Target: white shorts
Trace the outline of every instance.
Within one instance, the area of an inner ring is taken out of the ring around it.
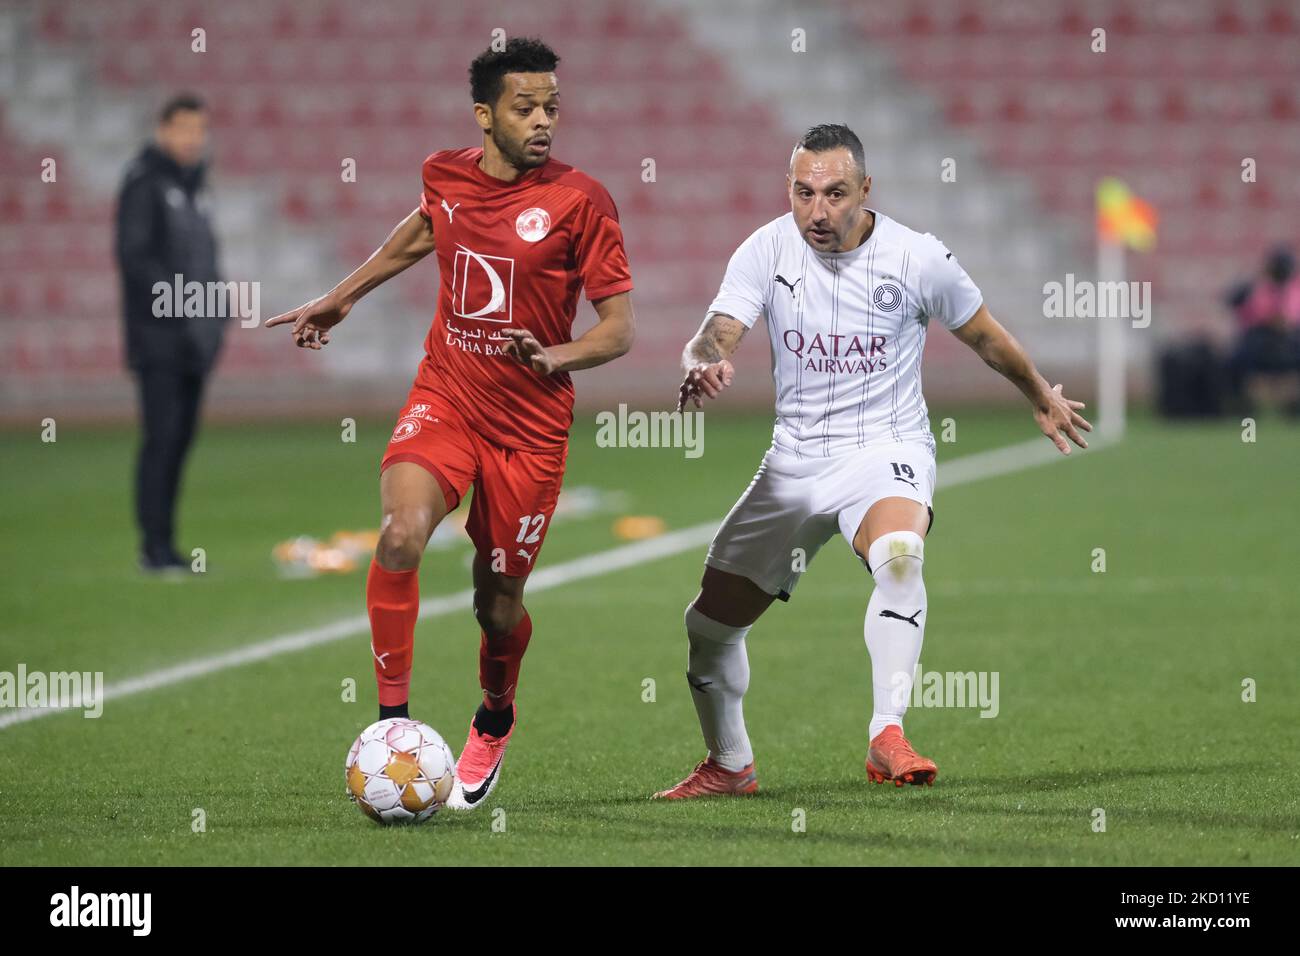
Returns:
[[[863,518],[873,503],[888,497],[904,497],[926,505],[933,520],[932,498],[936,480],[936,460],[927,444],[907,442],[872,446],[841,457],[799,459],[770,447],[749,487],[727,515],[715,536],[705,562],[707,566],[746,577],[765,592],[788,600],[799,578],[821,546],[839,530],[854,555],[852,541]]]

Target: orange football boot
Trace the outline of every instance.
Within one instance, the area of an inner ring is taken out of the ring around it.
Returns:
[[[748,795],[756,793],[758,786],[753,762],[739,771],[728,771],[709,757],[697,765],[688,777],[669,789],[655,793],[651,799],[685,799],[710,796],[737,795]]]
[[[871,782],[880,783],[892,780],[898,788],[906,784],[932,786],[937,774],[937,766],[932,760],[918,755],[898,725],[888,725],[871,742],[865,768]]]
[[[512,722],[509,730],[502,737],[495,737],[477,730],[472,719],[467,741],[456,764],[453,789],[446,804],[449,809],[467,811],[481,805],[499,781],[499,772],[508,745],[517,722],[517,705],[512,704]]]

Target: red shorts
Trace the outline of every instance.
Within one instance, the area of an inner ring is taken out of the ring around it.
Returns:
[[[485,439],[469,426],[449,401],[417,386],[411,392],[381,463],[381,473],[395,462],[413,462],[422,466],[437,479],[446,499],[448,513],[454,511],[471,485],[474,491],[465,528],[479,555],[499,573],[518,578],[530,573],[554,512],[565,469],[568,446],[546,451],[509,450]]]

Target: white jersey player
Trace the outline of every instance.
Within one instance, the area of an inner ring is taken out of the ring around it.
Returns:
[[[777,418],[772,441],[753,480],[720,527],[708,552],[700,593],[685,611],[689,648],[688,679],[709,754],[684,780],[655,797],[675,799],[756,791],[753,755],[741,712],[749,677],[745,635],[776,597],[787,601],[818,548],[839,532],[875,579],[863,629],[872,664],[874,708],[868,734],[867,774],[872,781],[931,785],[938,773],[933,760],[917,755],[901,730],[922,643],[927,607],[922,573],[924,540],[932,522],[936,466],[920,370],[926,335],[932,321],[950,330],[1027,396],[1039,427],[1067,455],[1070,441],[1087,448],[1077,429],[1092,430],[1077,410],[1083,406],[1047,384],[1018,343],[989,313],[976,286],[944,244],[865,206],[871,183],[859,138],[845,125],[811,127],[795,147],[787,179],[792,211],[755,231],[736,251],[701,329],[685,348],[679,406],[717,396],[735,377],[729,358],[758,317],[765,314],[773,353]]]

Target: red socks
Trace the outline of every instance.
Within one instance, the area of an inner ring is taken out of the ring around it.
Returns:
[[[484,691],[484,705],[490,710],[497,711],[509,709],[514,701],[521,661],[529,642],[532,631],[531,619],[525,609],[523,616],[512,632],[500,638],[490,639],[481,631],[480,659],[479,664],[480,684]]]
[[[372,560],[367,580],[366,599],[372,634],[371,646],[378,689],[378,698],[381,706],[393,706],[406,703],[408,699],[413,652],[414,629],[419,609],[419,594],[417,570],[388,571]]]
[[[418,570],[388,571],[372,560],[367,580],[366,599],[372,634],[371,646],[378,689],[379,704],[383,707],[401,706],[408,701],[413,653],[414,631],[419,609]],[[532,634],[531,620],[526,610],[512,632],[494,640],[481,633],[479,672],[485,705],[489,710],[498,711],[509,709],[514,701],[521,661]]]

